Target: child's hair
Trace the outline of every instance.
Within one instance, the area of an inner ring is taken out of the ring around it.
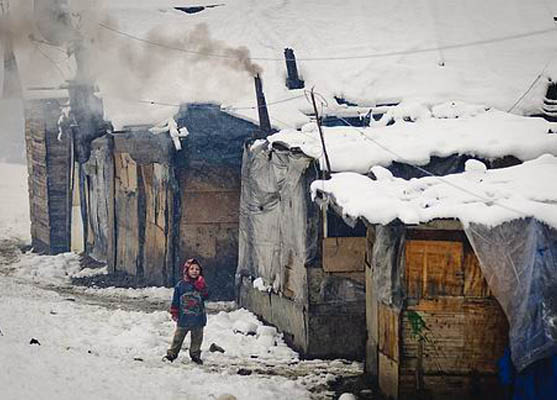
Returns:
[[[203,275],[203,269],[200,262],[195,258],[191,258],[187,260],[186,260],[182,268],[182,274],[183,274],[188,271],[191,265],[198,265],[200,270],[200,275]]]

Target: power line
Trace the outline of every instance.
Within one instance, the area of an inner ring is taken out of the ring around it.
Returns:
[[[350,56],[326,57],[297,57],[297,61],[334,61],[389,57],[393,56],[402,55],[416,54],[471,47],[507,41],[547,34],[555,31],[555,27],[546,29],[492,38],[483,40],[452,44],[442,46],[428,47],[420,49],[406,50]],[[237,57],[230,55],[207,52],[198,51],[157,42],[142,38],[117,29],[103,23],[98,23],[99,26],[112,32],[134,40],[155,46],[194,55],[200,55],[210,57],[229,59],[236,59]],[[284,61],[283,58],[269,57],[249,57],[250,60],[257,61]]]
[[[226,59],[237,59],[238,57],[230,55],[198,51],[175,46],[165,44],[153,41],[133,35],[110,26],[103,23],[98,23],[98,25],[110,31],[118,34],[128,38],[134,40],[148,44],[154,46],[176,51],[182,52],[193,55],[201,55],[209,57],[221,58]],[[255,59],[260,60],[276,61],[280,59],[272,58],[266,58],[260,57],[256,58],[250,57],[250,59],[255,60]]]
[[[130,102],[133,102],[145,104],[165,106],[172,107],[181,107],[183,104],[165,102],[152,100],[138,99],[132,99],[119,96],[103,95],[103,97],[114,98]],[[283,103],[294,100],[305,96],[301,94],[299,95],[293,96],[274,101],[267,103],[267,106],[270,106]],[[226,111],[229,110],[241,110],[256,109],[261,108],[266,106],[235,107],[230,106],[221,108]]]
[[[359,133],[364,139],[373,143],[384,150],[397,157],[398,161],[406,164],[428,176],[435,178],[441,182],[453,187],[463,192],[473,196],[479,199],[486,204],[490,203],[494,204],[523,216],[528,216],[523,212],[499,203],[493,200],[484,197],[478,194],[444,179],[419,166],[414,165],[404,159],[404,157],[377,141],[369,137],[361,130],[354,126],[348,121],[341,117],[336,117],[340,120]]]
[[[509,113],[521,102],[536,85],[537,83],[542,77],[548,67],[554,60],[557,55],[556,53],[549,61],[548,61],[540,72],[532,82],[527,89],[515,102],[508,110]]]

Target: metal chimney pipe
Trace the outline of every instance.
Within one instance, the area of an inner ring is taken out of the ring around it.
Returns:
[[[284,53],[287,71],[286,85],[290,90],[295,89],[299,89],[304,88],[304,81],[299,78],[298,73],[296,61],[293,49],[289,48],[285,48]]]
[[[258,112],[260,128],[261,137],[266,137],[271,131],[271,126],[268,112],[265,97],[263,91],[261,77],[257,73],[254,77],[256,95]]]
[[[557,122],[557,83],[550,80],[547,89],[546,94],[543,100],[542,111],[543,117],[547,120],[551,122]]]

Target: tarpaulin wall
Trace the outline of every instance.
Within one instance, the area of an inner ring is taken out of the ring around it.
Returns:
[[[536,220],[529,218],[516,220],[498,225],[492,228],[476,224],[470,224],[465,231],[480,261],[483,274],[508,318],[510,327],[509,335],[512,361],[519,372],[534,362],[557,354],[557,231]]]
[[[261,277],[267,285],[271,285],[274,291],[284,293],[289,297],[299,301],[307,301],[308,295],[306,265],[317,262],[319,249],[318,242],[319,215],[316,206],[310,207],[309,182],[317,177],[317,171],[309,168],[313,160],[303,154],[284,149],[274,148],[267,142],[258,142],[245,148],[242,169],[242,185],[240,211],[239,242],[239,262],[236,276],[238,282],[242,276]],[[307,174],[314,174],[311,178]]]

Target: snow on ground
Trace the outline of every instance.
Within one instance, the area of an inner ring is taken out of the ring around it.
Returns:
[[[426,177],[408,180],[394,177],[387,169],[378,166],[371,169],[378,180],[373,180],[365,176],[349,172],[333,174],[330,180],[322,180],[314,181],[311,186],[313,196],[320,192],[332,197],[333,201],[342,209],[343,214],[355,218],[362,217],[371,223],[387,224],[397,218],[407,224],[416,224],[438,218],[457,218],[465,224],[472,222],[493,226],[516,218],[533,217],[557,228],[557,188],[554,183],[557,175],[557,157],[547,154],[513,167],[488,170],[484,164],[476,160],[467,160],[465,172],[440,177]]]
[[[339,127],[323,128],[325,143],[333,171],[339,172],[346,171],[366,173],[375,165],[388,166],[394,161],[415,165],[426,165],[432,156],[445,157],[454,154],[468,154],[489,159],[512,155],[522,160],[532,159],[546,153],[557,154],[557,135],[549,134],[550,124],[543,119],[519,116],[495,110],[486,111],[482,108],[464,104],[453,107],[449,103],[439,105],[431,110],[424,106],[407,105],[394,108],[385,119],[397,119],[394,124],[387,126],[374,126],[367,128]],[[266,138],[270,142],[280,142],[300,149],[307,155],[320,160],[324,164],[322,146],[316,124],[312,123],[303,127],[302,132],[294,130],[284,130]],[[414,123],[403,118],[416,119]]]
[[[45,290],[4,277],[0,282],[0,361],[0,385],[3,399],[38,398],[79,399],[152,399],[157,398],[174,399],[183,398],[204,400],[225,393],[231,393],[239,399],[309,399],[309,392],[300,384],[281,377],[241,376],[230,370],[213,373],[187,362],[187,350],[180,356],[185,363],[166,364],[160,360],[170,343],[174,327],[167,312],[148,313],[112,310],[68,300],[54,292]],[[258,337],[232,333],[233,322],[244,319],[260,325],[253,315],[243,309],[234,312],[210,315],[202,350],[206,366],[221,364],[225,366],[231,360],[255,355],[274,360],[296,360],[296,355],[277,337],[277,345],[266,347]],[[214,341],[226,350],[225,354],[208,352],[207,348]],[[41,345],[29,345],[31,338],[37,339]]]
[[[209,314],[202,349],[203,368],[192,364],[187,353],[189,338],[185,342],[179,359],[171,364],[160,361],[171,341],[175,326],[167,311],[146,312],[148,302],[162,301],[168,306],[173,289],[165,288],[121,289],[113,288],[100,289],[71,286],[71,278],[107,273],[105,269],[81,269],[78,255],[70,253],[48,256],[14,251],[12,241],[28,240],[29,230],[25,166],[1,164],[0,177],[3,199],[0,210],[0,254],[9,249],[11,258],[0,258],[0,378],[1,398],[7,400],[28,398],[45,399],[173,399],[204,400],[228,393],[240,400],[279,399],[331,399],[326,383],[340,374],[361,374],[361,364],[339,361],[300,361],[296,352],[288,347],[276,329],[264,326],[253,314],[243,309]],[[208,309],[230,309],[229,304],[208,303]],[[224,349],[224,353],[208,351],[213,343]],[[119,306],[136,302],[132,312]],[[241,367],[252,375],[242,376],[237,373]],[[34,337],[40,344],[29,344]]]

